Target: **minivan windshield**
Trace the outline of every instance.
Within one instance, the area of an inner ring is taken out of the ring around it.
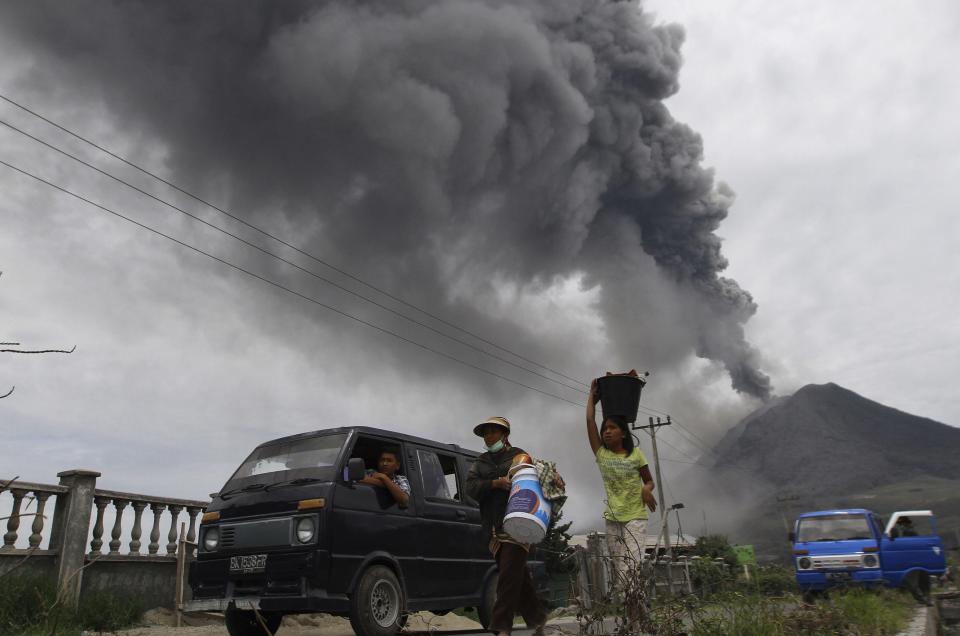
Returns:
[[[838,541],[864,539],[870,539],[874,538],[868,522],[865,516],[861,514],[838,514],[813,517],[805,517],[800,520],[798,531],[797,540],[801,542],[832,541]]]
[[[332,479],[334,466],[347,436],[346,432],[314,437],[304,438],[261,446],[254,450],[233,475],[230,482],[267,474],[301,469],[306,474]]]

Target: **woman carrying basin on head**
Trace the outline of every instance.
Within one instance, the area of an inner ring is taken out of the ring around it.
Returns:
[[[656,503],[653,493],[655,487],[645,455],[635,447],[626,416],[612,415],[606,416],[598,434],[595,416],[596,403],[599,398],[596,378],[591,383],[586,409],[587,430],[589,442],[604,483],[607,505],[604,514],[607,545],[621,583],[631,566],[640,563],[644,557],[647,529],[648,511],[656,510]]]

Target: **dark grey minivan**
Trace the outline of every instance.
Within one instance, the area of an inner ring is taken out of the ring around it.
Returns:
[[[426,609],[439,613],[462,607],[475,607],[485,628],[489,623],[496,583],[496,568],[481,530],[478,505],[463,492],[466,474],[477,453],[452,445],[369,427],[342,427],[285,437],[259,445],[225,484],[204,514],[200,530],[198,555],[189,572],[193,598],[187,609],[224,611],[230,635],[275,633],[284,614],[322,612],[347,616],[359,636],[380,636],[395,633],[403,625],[407,613]],[[407,507],[400,507],[386,489],[359,483],[367,469],[374,469],[383,449],[398,450],[401,460],[400,472],[409,480],[411,494]],[[542,563],[532,562],[534,573],[542,573]]]

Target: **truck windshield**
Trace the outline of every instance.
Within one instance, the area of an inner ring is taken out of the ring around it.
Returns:
[[[346,433],[320,436],[267,445],[258,448],[247,458],[230,479],[230,482],[270,473],[294,470],[303,470],[307,473],[317,473],[317,477],[329,475],[332,479],[334,466],[341,449],[347,437]]]
[[[868,522],[865,516],[860,514],[840,514],[818,517],[805,517],[800,520],[798,531],[797,540],[801,542],[832,541],[838,541],[874,538]]]

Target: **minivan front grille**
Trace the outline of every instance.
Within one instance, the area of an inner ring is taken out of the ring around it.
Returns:
[[[288,517],[220,524],[220,549],[254,549],[285,546],[291,545],[293,520]]]
[[[818,570],[823,569],[841,569],[858,568],[862,567],[862,554],[847,554],[845,555],[829,555],[812,557],[812,569]]]
[[[235,547],[236,535],[236,529],[233,527],[225,527],[221,528],[220,537],[220,548],[230,548]]]

